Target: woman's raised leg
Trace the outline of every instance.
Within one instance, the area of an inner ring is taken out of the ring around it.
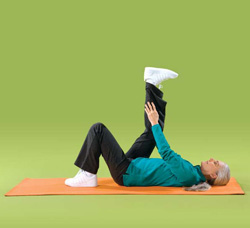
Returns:
[[[101,154],[104,159],[115,182],[120,185],[124,185],[123,182],[123,175],[126,171],[130,163],[130,161],[125,155],[122,149],[112,134],[103,123],[95,123],[90,129],[85,140],[78,156],[74,164],[80,168],[84,170],[93,174],[96,174],[99,168],[99,158]]]
[[[153,135],[151,128],[151,124],[149,120],[145,111],[145,106],[143,106],[144,113],[145,131],[136,139],[134,143],[131,147],[126,154],[127,158],[130,160],[134,159],[138,157],[144,157],[149,158],[156,144]],[[146,81],[145,91],[146,89],[146,94],[145,105],[148,101],[154,103],[156,108],[159,115],[159,123],[163,131],[164,128],[165,116],[165,111],[167,103],[163,98],[163,92],[154,85],[147,82]]]

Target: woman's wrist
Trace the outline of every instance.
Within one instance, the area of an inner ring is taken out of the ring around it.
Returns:
[[[155,125],[159,123],[157,122],[152,122],[151,125],[154,126]]]

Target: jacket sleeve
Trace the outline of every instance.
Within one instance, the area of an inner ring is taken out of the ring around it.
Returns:
[[[165,137],[159,124],[157,124],[152,126],[152,130],[154,138],[156,142],[156,146],[160,155],[164,161],[166,161],[168,164],[177,165],[178,162],[179,164],[183,160],[180,155],[174,152],[170,147]]]

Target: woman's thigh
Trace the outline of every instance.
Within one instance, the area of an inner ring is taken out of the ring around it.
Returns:
[[[129,160],[134,159],[140,157],[144,157],[149,158],[151,155],[156,145],[155,140],[151,131],[149,131],[146,129],[135,141],[131,147],[126,154],[127,158],[131,159]]]

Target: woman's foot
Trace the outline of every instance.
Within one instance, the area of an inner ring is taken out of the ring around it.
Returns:
[[[176,72],[167,69],[159,68],[149,67],[145,67],[144,76],[144,81],[152,84],[156,86],[160,84],[162,82],[169,79],[173,79],[179,76],[178,75]]]
[[[69,178],[65,180],[65,185],[67,185],[71,187],[96,187],[98,185],[97,182],[97,175],[94,175],[94,174],[90,176],[83,170],[79,170],[77,174],[74,178]]]

